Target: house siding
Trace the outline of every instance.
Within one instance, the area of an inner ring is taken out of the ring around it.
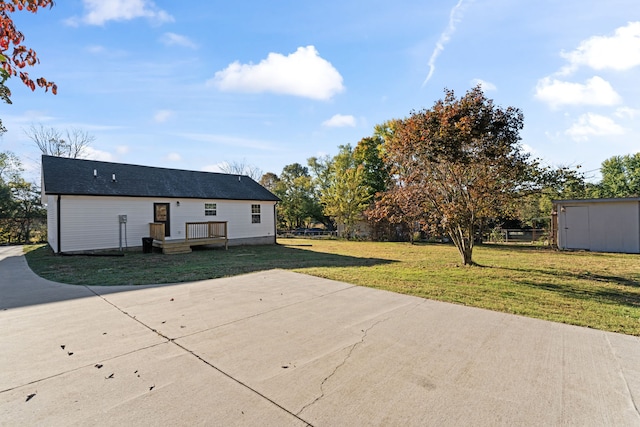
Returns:
[[[57,225],[57,196],[45,196],[43,199],[47,207],[47,239],[50,246],[54,251],[57,251],[58,242]]]
[[[62,196],[61,205],[61,252],[75,252],[104,249],[120,248],[120,230],[119,215],[127,215],[126,234],[125,240],[125,227],[122,225],[122,247],[137,247],[141,245],[141,239],[149,235],[149,223],[153,221],[153,203],[170,203],[170,234],[172,239],[184,239],[186,222],[214,221],[227,221],[229,243],[275,243],[274,216],[273,202],[215,200],[203,199],[185,199],[78,196]],[[49,243],[55,252],[57,249],[57,237],[56,196],[51,194],[48,198],[48,221]],[[261,221],[258,225],[251,222],[251,204],[261,204]],[[205,216],[205,203],[217,203],[217,216]]]
[[[636,200],[620,200],[615,200],[598,202],[558,201],[558,218],[559,222],[558,245],[561,249],[585,249],[600,252],[640,253],[640,203]],[[579,213],[581,225],[578,227],[573,221],[576,213]],[[576,244],[576,239],[571,239],[579,232],[580,243]]]

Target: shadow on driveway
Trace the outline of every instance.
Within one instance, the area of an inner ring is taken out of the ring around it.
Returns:
[[[144,254],[138,251],[127,252],[124,257],[68,256],[56,255],[46,246],[33,250],[22,257],[22,247],[0,248],[0,271],[4,272],[0,277],[0,310],[90,296],[95,295],[87,286],[134,286],[166,284],[173,284],[220,278],[276,269],[289,270],[316,267],[347,267],[370,266],[394,262],[389,260],[357,257],[317,252],[279,245],[231,247],[228,251],[217,248],[205,248],[194,250],[191,254],[165,255],[160,253]]]

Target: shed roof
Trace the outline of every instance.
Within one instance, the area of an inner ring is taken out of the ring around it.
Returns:
[[[183,198],[270,201],[280,201],[277,197],[248,176],[218,173],[192,171],[98,161],[66,158],[42,155],[43,193],[49,195],[80,195],[103,196]]]
[[[588,199],[576,199],[556,200],[552,200],[552,203],[557,204],[577,204],[600,203],[610,203],[633,202],[640,202],[640,197],[631,197],[627,198],[610,198]]]

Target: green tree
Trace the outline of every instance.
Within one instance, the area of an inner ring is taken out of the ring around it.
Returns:
[[[23,171],[22,163],[17,156],[13,153],[9,151],[0,152],[0,183],[7,183],[15,179],[20,176]]]
[[[263,187],[275,194],[276,188],[280,180],[278,176],[275,174],[271,172],[266,172],[268,173],[263,174],[259,182]]]
[[[554,167],[536,168],[536,180],[540,185],[540,190],[524,194],[523,197],[514,199],[514,209],[521,223],[535,228],[541,226],[549,226],[553,205],[552,201],[559,199],[579,199],[593,196],[592,186],[586,182],[584,175],[580,170],[580,166],[575,167],[565,166]]]
[[[394,194],[391,201],[405,197],[414,206],[421,211],[425,222],[432,230],[445,230],[459,251],[462,263],[468,265],[473,264],[472,255],[476,230],[483,220],[501,215],[506,207],[512,206],[512,201],[529,183],[532,168],[528,154],[523,151],[519,143],[521,130],[523,126],[523,115],[517,108],[509,107],[505,109],[495,106],[492,100],[486,98],[479,85],[457,99],[452,90],[445,90],[445,98],[436,102],[431,109],[414,112],[406,119],[398,121],[386,148],[385,157],[395,183],[390,191]]]
[[[332,157],[325,155],[321,157],[312,157],[307,159],[307,164],[311,172],[314,179],[314,184],[318,193],[321,194],[331,185],[332,173],[331,169]]]
[[[601,171],[602,179],[599,185],[600,197],[613,198],[636,197],[640,196],[640,153],[621,156],[614,156],[604,161],[601,166]]]
[[[46,211],[41,205],[39,188],[35,185],[21,178],[9,184],[14,202],[13,205],[14,210],[12,220],[12,235],[14,241],[29,243],[32,239],[32,232],[36,224],[44,224],[46,216]]]
[[[321,193],[320,200],[324,207],[324,214],[332,218],[338,223],[345,226],[344,234],[349,238],[353,237],[355,223],[364,219],[363,212],[368,206],[372,191],[365,182],[365,169],[362,164],[358,164],[351,145],[339,146],[340,152],[326,163],[326,184]]]
[[[307,168],[298,163],[294,163],[284,167],[280,177],[276,180],[273,193],[282,200],[278,205],[278,217],[286,228],[297,228],[305,226],[312,220],[320,220],[322,217],[322,208],[316,195],[312,178]]]
[[[0,157],[0,242],[8,243],[15,242],[30,242],[33,228],[41,228],[43,234],[46,214],[41,205],[39,192],[37,186],[24,180],[21,175],[23,169],[20,160],[12,152],[1,152]]]
[[[371,137],[366,137],[360,140],[353,151],[353,155],[355,163],[362,167],[362,182],[367,188],[372,199],[378,194],[386,191],[389,178],[389,171],[383,159],[385,139],[379,134],[375,134]]]
[[[22,171],[22,167],[21,163],[15,154],[8,152],[0,152],[0,218],[5,225],[0,225],[0,229],[4,229],[7,228],[6,224],[13,216],[16,208],[15,203],[11,189],[10,183],[18,180]]]

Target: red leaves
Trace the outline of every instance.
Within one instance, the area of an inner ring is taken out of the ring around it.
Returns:
[[[18,70],[29,66],[33,66],[40,63],[35,51],[22,45],[25,38],[23,33],[17,30],[12,19],[9,14],[19,11],[25,10],[32,13],[36,13],[39,8],[47,7],[51,8],[54,4],[54,0],[0,0],[0,63],[4,71],[10,76],[19,76],[23,83],[34,92],[36,85],[47,90],[51,89],[53,94],[57,94],[57,87],[54,82],[49,82],[44,78],[38,78],[35,82],[29,77],[28,73]],[[7,52],[12,44],[14,48],[10,56]]]

